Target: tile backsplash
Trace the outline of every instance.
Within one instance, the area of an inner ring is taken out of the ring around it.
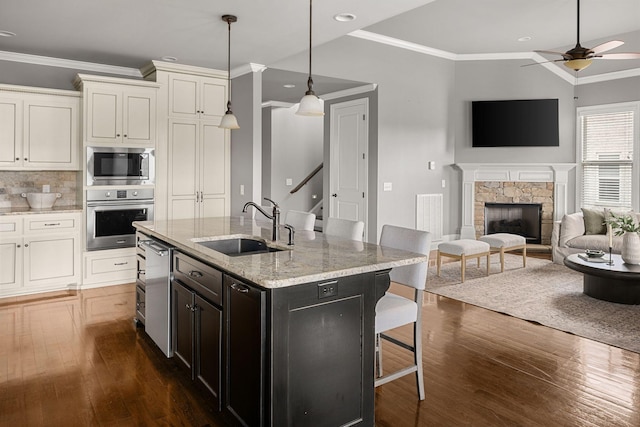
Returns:
[[[82,201],[77,199],[78,181],[78,175],[82,172],[74,171],[0,171],[0,208],[6,208],[29,207],[26,199],[21,196],[22,193],[34,192],[43,192],[43,185],[50,185],[50,193],[60,193],[61,197],[55,201],[55,206],[59,207],[64,206],[75,206]]]

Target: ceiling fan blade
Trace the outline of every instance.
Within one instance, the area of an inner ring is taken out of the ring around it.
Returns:
[[[640,59],[640,53],[609,53],[611,54],[606,54],[600,55],[598,56],[604,59]]]
[[[624,44],[624,42],[622,41],[617,40],[613,40],[601,44],[591,49],[596,55],[618,47]]]
[[[542,53],[558,55],[562,56],[565,60],[567,60],[572,59],[571,55],[568,54],[564,52],[555,51],[545,50],[534,50],[535,53]]]

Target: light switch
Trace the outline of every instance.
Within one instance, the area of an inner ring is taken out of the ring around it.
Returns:
[[[291,178],[287,178],[286,181],[286,186],[292,186],[292,180]]]
[[[390,182],[387,182],[383,183],[383,191],[392,191],[392,183]]]
[[[443,179],[442,182],[442,188],[445,188],[446,186],[446,180]]]
[[[243,184],[241,184],[240,187],[240,195],[244,195],[245,191],[245,188]]]
[[[435,168],[435,161],[429,161],[428,164],[428,169],[430,170],[434,170]]]

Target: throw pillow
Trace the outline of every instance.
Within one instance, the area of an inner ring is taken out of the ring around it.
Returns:
[[[583,216],[581,212],[578,212],[570,214],[565,214],[561,221],[559,241],[558,244],[562,247],[567,246],[567,242],[576,237],[584,235],[585,231],[584,222]]]
[[[583,216],[584,216],[585,232],[586,235],[593,235],[606,234],[607,228],[605,224],[604,225],[605,217],[604,210],[600,210],[592,209],[582,208]]]

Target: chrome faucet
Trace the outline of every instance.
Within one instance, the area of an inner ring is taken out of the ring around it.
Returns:
[[[243,208],[242,212],[246,214],[248,206],[253,206],[261,213],[266,217],[272,221],[272,241],[277,241],[279,238],[280,209],[277,203],[270,199],[265,197],[264,199],[272,203],[273,205],[272,215],[269,215],[262,207],[251,201],[246,203]]]

